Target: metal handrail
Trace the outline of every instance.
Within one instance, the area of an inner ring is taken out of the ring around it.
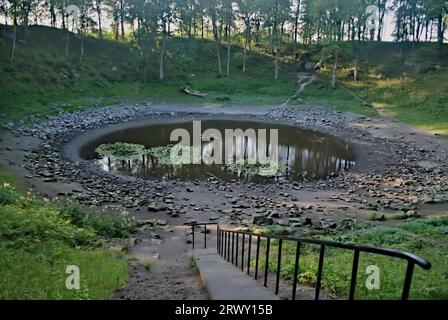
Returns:
[[[192,247],[194,250],[195,246],[195,235],[194,237],[195,231],[195,227],[198,226],[204,226],[204,248],[208,247],[207,246],[207,242],[206,238],[207,232],[207,225],[218,225],[218,223],[214,222],[204,222],[200,223],[188,223],[184,225],[190,225],[192,229]],[[219,227],[218,228],[219,230]]]
[[[278,294],[279,288],[282,248],[283,241],[292,241],[297,243],[295,261],[295,267],[293,279],[293,285],[292,300],[296,299],[295,298],[298,281],[298,275],[300,251],[302,243],[307,244],[320,245],[320,250],[316,283],[315,300],[319,299],[325,253],[325,247],[331,247],[349,250],[354,252],[349,295],[349,300],[353,300],[355,291],[359,260],[359,256],[361,252],[377,254],[402,259],[407,261],[407,265],[402,294],[402,300],[408,299],[415,264],[428,271],[432,265],[427,260],[409,252],[393,249],[360,245],[329,240],[314,239],[297,237],[262,234],[258,234],[246,231],[221,228],[219,224],[214,222],[191,223],[192,230],[192,242],[194,250],[194,230],[196,226],[204,226],[204,247],[206,248],[207,225],[217,225],[217,251],[226,260],[238,266],[239,252],[239,238],[241,234],[242,245],[240,265],[242,271],[244,272],[244,247],[246,236],[248,237],[247,274],[250,274],[250,260],[252,244],[252,238],[255,237],[257,242],[255,264],[255,279],[258,278],[258,268],[260,252],[260,243],[262,238],[266,238],[266,251],[264,277],[264,286],[267,286],[268,267],[270,246],[271,239],[278,240],[276,283],[275,294]],[[235,237],[236,239],[236,249],[235,246]]]

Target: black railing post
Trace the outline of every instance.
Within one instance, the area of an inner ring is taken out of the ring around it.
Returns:
[[[318,268],[316,285],[315,298],[315,300],[319,300],[320,289],[321,285],[322,273],[324,256],[325,252],[325,245],[321,245],[320,248],[320,252]]]
[[[256,258],[255,275],[255,280],[257,280],[258,276],[258,271],[259,259],[260,243],[260,236],[257,237],[257,241]]]
[[[203,226],[204,238],[204,248],[207,248],[207,230],[207,225],[216,224],[216,238],[217,253],[237,267],[241,267],[241,271],[244,272],[245,262],[245,254],[246,234],[249,238],[247,260],[247,274],[250,276],[252,244],[252,237],[257,236],[255,270],[254,278],[258,280],[260,257],[261,238],[266,238],[265,266],[264,267],[264,286],[267,287],[268,281],[270,250],[270,245],[271,239],[277,239],[279,244],[277,255],[277,261],[275,285],[275,294],[278,295],[279,291],[283,245],[283,241],[296,241],[296,250],[294,272],[292,288],[292,300],[295,300],[299,281],[299,268],[301,245],[303,243],[320,246],[316,283],[315,300],[319,299],[322,283],[322,277],[326,246],[354,251],[351,275],[350,287],[348,296],[349,300],[354,300],[355,296],[358,268],[359,270],[359,260],[361,252],[370,253],[406,260],[407,262],[406,272],[401,296],[402,300],[408,300],[410,292],[414,269],[416,264],[427,271],[431,268],[431,264],[426,260],[411,253],[392,249],[365,246],[348,243],[343,243],[329,240],[297,238],[285,236],[265,235],[259,235],[248,232],[233,230],[221,229],[218,223],[203,222],[199,223],[191,224],[192,242],[192,248],[195,249],[195,230],[196,226]],[[239,257],[239,237],[240,233],[242,237],[241,244],[241,257]],[[235,233],[236,235],[236,245],[235,242]],[[237,265],[239,261],[241,265]]]
[[[217,244],[217,250],[219,254],[220,252],[220,240],[219,225],[217,225],[216,231],[217,241],[216,246]]]
[[[235,264],[238,268],[238,260],[239,252],[238,254],[239,246],[239,233],[237,233],[236,236],[236,243],[235,258]]]
[[[252,234],[249,234],[249,239],[248,250],[248,254],[247,271],[248,276],[250,273],[250,256],[251,256]]]
[[[194,231],[195,225],[193,225],[191,226],[192,230],[192,247],[194,251],[195,245]]]
[[[235,232],[232,232],[232,242],[231,257],[231,262],[233,265],[234,261],[234,250],[235,242],[234,244],[235,240]]]
[[[242,247],[241,262],[241,271],[245,272],[244,271],[244,252],[245,238],[245,234],[242,234]]]
[[[296,291],[298,280],[299,262],[301,242],[297,242],[296,248],[295,263],[293,281],[293,285],[292,300],[295,300],[296,292]]]
[[[267,280],[269,264],[269,260],[270,242],[270,237],[267,237],[266,242],[267,240],[266,247],[265,265],[264,280],[264,286],[267,287]]]
[[[230,230],[227,234],[227,261],[230,261]]]
[[[223,254],[224,243],[223,241],[224,231],[220,230],[220,241],[221,253],[221,257]]]
[[[282,247],[282,239],[280,239],[279,242],[278,252],[278,256],[277,259],[278,259],[277,263],[277,267],[276,282],[275,294],[278,295],[279,289],[280,274],[281,266]]]
[[[410,286],[411,288],[411,283],[413,275],[414,263],[413,261],[408,260],[408,264],[407,265],[405,278],[403,290],[402,295],[402,300],[407,300],[409,296]]]
[[[207,236],[207,227],[205,223],[204,225],[204,248],[208,247],[207,246],[206,238]]]
[[[227,231],[222,231],[223,233],[223,253],[222,255],[224,259],[226,259],[227,245]]]
[[[357,275],[359,260],[359,250],[357,249],[355,249],[354,254],[354,256],[352,268],[351,280],[350,285],[349,300],[354,300],[355,291],[356,287]]]

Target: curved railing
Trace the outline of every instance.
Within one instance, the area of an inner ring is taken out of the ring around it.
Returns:
[[[304,244],[320,245],[318,268],[316,280],[315,296],[315,300],[319,299],[321,287],[322,274],[326,247],[338,248],[353,251],[353,260],[350,284],[349,297],[349,301],[354,299],[360,252],[376,254],[406,260],[407,264],[401,298],[403,300],[408,300],[415,264],[428,271],[432,265],[426,260],[414,254],[399,250],[367,246],[349,243],[345,243],[329,240],[325,240],[295,237],[263,234],[257,234],[245,231],[228,229],[220,227],[218,223],[209,222],[191,224],[192,230],[192,245],[194,250],[195,244],[195,226],[204,226],[204,247],[207,247],[207,225],[216,225],[217,239],[216,238],[217,251],[223,258],[237,266],[239,258],[241,256],[240,265],[242,272],[246,266],[247,274],[250,274],[250,269],[252,241],[255,237],[256,244],[255,261],[255,271],[254,278],[258,279],[258,270],[260,254],[260,244],[262,239],[266,239],[264,279],[264,286],[267,286],[268,270],[270,255],[270,243],[272,238],[278,240],[277,263],[277,268],[275,286],[275,294],[277,295],[279,291],[280,273],[283,241],[289,241],[296,242],[295,262],[293,278],[292,300],[295,300],[298,281],[298,274],[301,245]],[[245,247],[246,237],[248,242],[247,257],[247,265],[244,261],[245,256]],[[239,247],[243,249],[239,253]]]

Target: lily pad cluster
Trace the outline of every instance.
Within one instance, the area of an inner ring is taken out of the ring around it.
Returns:
[[[262,163],[258,161],[252,164],[250,163],[234,163],[228,166],[229,170],[233,172],[238,173],[253,175],[262,175],[267,176],[262,172],[265,172],[271,168],[271,165],[268,163]],[[269,176],[279,176],[283,175],[288,171],[289,167],[284,163],[279,161],[277,169],[275,173]]]
[[[194,147],[180,147],[169,144],[169,145],[147,148],[143,145],[130,143],[116,142],[117,143],[103,144],[99,146],[94,150],[102,157],[110,157],[119,160],[130,160],[137,159],[142,156],[146,156],[157,159],[159,164],[175,166],[178,165],[191,163],[192,158],[192,154],[194,151]],[[282,176],[288,171],[289,167],[282,162],[278,162],[278,166],[275,173],[268,175],[266,173],[272,166],[268,163],[262,163],[257,161],[256,163],[234,163],[227,166],[229,170],[235,173],[242,174],[272,176]],[[174,163],[172,158],[173,148],[177,148],[173,151],[177,153],[176,161]]]
[[[160,164],[167,165],[174,165],[183,163],[187,163],[191,156],[192,147],[183,147],[177,149],[178,155],[177,163],[172,163],[171,155],[174,145],[159,146],[155,147],[147,148],[143,145],[130,143],[116,142],[117,143],[102,144],[94,150],[102,157],[110,157],[119,160],[131,160],[136,159],[142,156],[147,156],[155,158],[159,161]]]
[[[138,144],[118,142],[107,144],[102,144],[95,149],[95,152],[99,154],[102,157],[112,157],[118,160],[129,160],[137,158],[145,153],[145,146]]]
[[[167,165],[172,165],[187,164],[191,163],[192,158],[191,157],[191,153],[193,148],[188,146],[184,147],[175,146],[170,144],[170,145],[154,147],[150,148],[146,150],[146,154],[152,157],[157,158],[160,164]],[[171,157],[173,152],[176,152],[177,157],[174,163]]]

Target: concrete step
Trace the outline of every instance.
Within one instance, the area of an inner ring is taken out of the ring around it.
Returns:
[[[216,252],[216,248],[209,248],[207,249],[197,249],[193,250],[193,255],[202,280],[206,287],[212,300],[279,300],[279,298],[269,289],[262,286],[252,278],[225,260]]]

